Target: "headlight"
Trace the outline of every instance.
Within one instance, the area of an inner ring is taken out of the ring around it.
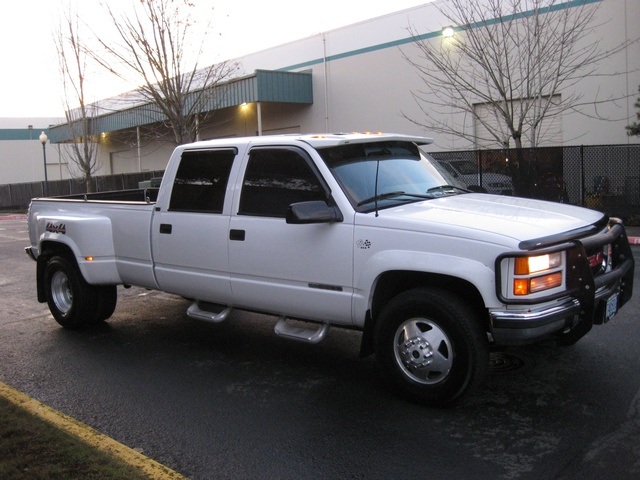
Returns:
[[[506,298],[523,299],[528,296],[534,298],[556,293],[565,289],[565,253],[561,251],[542,255],[510,257],[504,258],[502,272],[507,278],[507,282],[502,282],[503,294]]]
[[[529,257],[517,257],[515,260],[515,275],[526,275],[543,271],[559,267],[562,265],[562,255],[560,251],[555,253]]]

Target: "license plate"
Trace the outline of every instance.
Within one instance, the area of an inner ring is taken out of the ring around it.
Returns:
[[[604,321],[606,322],[616,315],[618,307],[618,292],[608,298],[606,302],[605,312],[605,316]]]

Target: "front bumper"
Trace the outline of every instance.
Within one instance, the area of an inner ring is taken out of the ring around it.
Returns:
[[[580,311],[580,303],[575,299],[568,299],[565,301],[550,307],[538,310],[529,310],[520,312],[506,311],[494,311],[490,313],[492,325],[492,331],[493,341],[498,345],[519,345],[532,343],[549,337],[573,327],[576,322],[576,318]]]
[[[631,298],[634,278],[634,260],[624,228],[619,221],[613,219],[608,231],[582,239],[571,241],[567,247],[572,269],[569,295],[552,303],[547,303],[543,308],[532,305],[525,309],[504,309],[490,312],[491,332],[494,342],[499,345],[517,345],[533,343],[552,336],[560,336],[564,344],[572,344],[588,332],[594,324],[604,323]],[[593,276],[589,265],[587,252],[604,246],[612,245],[612,265],[609,271]]]

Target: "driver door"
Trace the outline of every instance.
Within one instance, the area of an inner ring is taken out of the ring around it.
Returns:
[[[353,225],[341,222],[298,225],[287,224],[285,219],[288,206],[293,203],[317,200],[330,201],[329,190],[305,150],[293,147],[260,147],[252,150],[247,161],[236,215],[232,215],[229,242],[229,257],[233,295],[237,303],[245,307],[293,317],[341,323],[351,323]]]

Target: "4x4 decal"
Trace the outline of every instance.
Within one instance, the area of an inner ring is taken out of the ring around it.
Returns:
[[[66,234],[66,224],[63,223],[59,224],[55,224],[49,221],[46,225],[46,231],[49,232],[53,233]]]

